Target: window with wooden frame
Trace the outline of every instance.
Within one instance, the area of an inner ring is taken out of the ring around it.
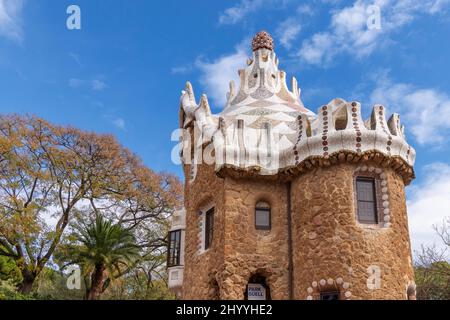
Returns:
[[[181,230],[177,230],[169,232],[169,240],[168,255],[168,259],[167,266],[170,267],[175,266],[179,266],[180,264],[181,250]]]
[[[204,238],[204,250],[206,250],[210,248],[212,244],[214,231],[214,207],[205,212],[205,226],[204,233],[205,231]]]
[[[356,177],[357,216],[359,222],[365,224],[378,224],[379,221],[377,204],[376,187],[376,182],[375,178],[371,177]]]
[[[255,209],[255,228],[258,230],[270,230],[271,228],[271,209],[269,204],[261,201],[256,204]]]

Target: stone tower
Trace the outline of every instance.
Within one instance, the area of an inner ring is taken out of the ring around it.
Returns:
[[[415,150],[407,144],[398,114],[393,114],[387,121],[385,106],[374,105],[370,119],[362,120],[360,103],[334,99],[313,113],[303,105],[297,81],[293,77],[290,91],[286,84],[286,73],[279,70],[273,40],[267,32],[261,31],[252,40],[253,54],[244,70],[239,70],[240,84],[238,88],[231,81],[225,108],[218,114],[212,114],[205,94],[197,104],[191,84],[187,83],[181,97],[179,117],[181,131],[180,146],[185,178],[184,208],[175,214],[171,231],[168,260],[169,285],[182,299],[413,299],[415,291],[404,189],[414,177]]]

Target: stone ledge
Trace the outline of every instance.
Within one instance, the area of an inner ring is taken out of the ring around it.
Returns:
[[[406,187],[415,177],[414,169],[405,160],[398,156],[388,156],[376,150],[371,150],[360,153],[346,150],[342,150],[327,156],[312,156],[305,159],[297,165],[279,169],[278,174],[268,175],[261,175],[261,167],[257,166],[243,168],[231,165],[224,165],[215,172],[221,178],[229,177],[236,178],[252,178],[256,176],[260,179],[271,181],[289,181],[294,177],[310,171],[316,168],[329,167],[334,165],[346,163],[357,164],[366,162],[370,162],[386,168],[391,168],[402,177]]]

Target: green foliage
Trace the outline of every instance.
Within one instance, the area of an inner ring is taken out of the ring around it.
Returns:
[[[0,257],[0,280],[10,280],[13,284],[17,284],[21,282],[22,280],[21,272],[16,263],[13,259],[7,257],[1,256]]]
[[[164,279],[151,280],[142,272],[136,272],[138,273],[131,274],[119,279],[113,283],[111,285],[105,293],[103,299],[119,300],[175,300],[175,295],[171,292],[170,292]]]
[[[71,290],[67,288],[67,276],[59,271],[48,268],[45,268],[40,274],[38,278],[36,279],[34,287],[35,287],[34,293],[38,299],[43,300],[82,300],[84,296],[85,290],[82,282],[79,290],[75,289]]]
[[[441,262],[436,262],[426,267],[424,266],[419,266],[415,268],[415,279],[417,287],[417,299],[422,300],[450,300],[450,263],[443,261],[439,261]]]
[[[34,300],[34,297],[31,295],[25,295],[18,292],[16,286],[13,281],[9,280],[5,281],[4,280],[0,280],[0,300]]]
[[[77,264],[85,266],[86,271],[92,270],[95,266],[102,265],[106,266],[110,273],[114,273],[116,271],[120,271],[121,267],[125,266],[135,260],[139,257],[139,248],[132,233],[119,224],[114,224],[110,221],[106,220],[101,216],[98,216],[93,224],[92,223],[79,225],[75,227],[76,232],[71,235],[73,242],[66,247],[66,253],[70,260],[69,264]]]
[[[97,298],[109,285],[113,281],[129,271],[140,257],[140,247],[136,245],[136,240],[132,232],[120,224],[105,219],[101,216],[97,216],[94,222],[86,223],[80,221],[72,227],[74,231],[71,235],[67,237],[67,243],[61,247],[57,255],[58,260],[62,263],[65,259],[66,265],[70,265],[75,264],[81,267],[87,288],[86,296],[93,298]],[[89,295],[93,290],[97,293]],[[106,274],[107,280],[104,280]]]

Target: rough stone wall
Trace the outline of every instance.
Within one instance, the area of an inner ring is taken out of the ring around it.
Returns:
[[[288,299],[288,289],[287,271],[288,265],[287,227],[286,184],[274,181],[265,181],[260,179],[235,179],[229,177],[225,179],[225,190],[224,194],[225,206],[225,244],[224,269],[221,275],[221,299],[244,299],[244,294],[249,278],[253,275],[257,274],[265,277],[270,290],[271,299]],[[271,230],[255,230],[255,204],[260,201],[265,201],[271,205]]]
[[[219,290],[216,277],[218,270],[223,267],[224,229],[224,180],[217,177],[214,171],[214,167],[203,164],[198,166],[196,177],[192,183],[185,181],[185,200],[186,216],[185,251],[185,263],[182,299],[217,299],[219,295]],[[209,203],[213,203],[215,207],[214,220],[214,232],[212,245],[210,249],[199,255],[199,250],[201,243],[199,236],[199,229],[200,217],[198,213],[200,208]],[[190,166],[185,164],[184,169],[185,178],[190,176]]]
[[[406,209],[404,186],[402,178],[391,169],[378,167],[373,163],[373,168],[381,168],[387,182],[387,194],[389,198],[390,227],[361,225],[357,220],[355,192],[353,182],[357,164],[340,164],[329,167],[318,168],[297,177],[292,184],[292,208],[294,263],[294,299],[317,299],[320,291],[338,287],[342,299],[406,299],[406,286],[414,279],[413,275]],[[380,288],[372,290],[366,285],[369,275],[367,269],[371,266],[379,267],[381,272]]]

